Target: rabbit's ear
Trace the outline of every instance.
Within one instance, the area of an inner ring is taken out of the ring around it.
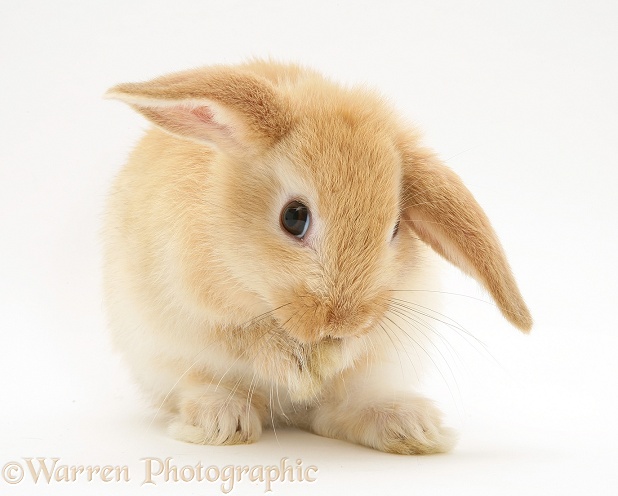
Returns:
[[[289,109],[272,84],[267,80],[247,71],[221,66],[183,72],[161,77],[147,82],[121,84],[112,88],[106,93],[106,97],[118,99],[130,105],[159,127],[173,134],[213,145],[225,152],[244,155],[273,144],[285,134],[291,125],[291,118]]]
[[[513,277],[501,245],[486,215],[457,175],[439,161],[431,152],[417,148],[412,145],[404,148],[404,192],[403,219],[412,227],[422,240],[429,244],[436,252],[481,283],[493,297],[506,319],[525,333],[532,328],[532,318]]]

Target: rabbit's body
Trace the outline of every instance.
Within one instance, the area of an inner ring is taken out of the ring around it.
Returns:
[[[295,66],[256,62],[242,66],[207,68],[169,76],[140,85],[120,85],[110,95],[125,100],[159,126],[146,134],[117,179],[110,198],[105,235],[105,288],[113,339],[142,385],[172,417],[171,430],[177,438],[199,443],[226,444],[255,441],[266,424],[283,421],[323,434],[398,453],[442,452],[452,446],[453,434],[441,424],[439,413],[430,402],[394,384],[387,372],[415,328],[407,329],[393,300],[393,290],[427,288],[426,243],[484,283],[511,321],[526,329],[530,320],[487,219],[458,179],[425,150],[378,97],[364,90],[344,90],[314,73]],[[282,213],[297,199],[311,215],[302,237],[285,231]]]

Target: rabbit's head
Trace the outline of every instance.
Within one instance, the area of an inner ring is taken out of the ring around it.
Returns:
[[[507,319],[523,331],[529,330],[533,322],[516,285],[499,242],[484,212],[456,175],[420,144],[418,139],[381,98],[364,89],[344,89],[307,70],[292,66],[256,62],[236,67],[211,67],[174,74],[143,83],[119,85],[108,92],[108,96],[125,101],[168,134],[171,145],[186,151],[181,155],[207,180],[202,193],[178,199],[193,216],[190,224],[197,232],[185,238],[193,240],[184,247],[189,261],[211,259],[227,270],[226,288],[199,284],[189,292],[210,291],[228,295],[234,286],[256,297],[290,336],[303,343],[362,335],[375,327],[388,309],[391,291],[424,262],[418,256],[422,241],[478,281],[488,290]]]

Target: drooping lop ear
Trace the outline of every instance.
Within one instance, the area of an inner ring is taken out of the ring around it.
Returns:
[[[403,217],[412,227],[422,240],[429,244],[436,252],[481,283],[493,297],[505,318],[522,331],[527,332],[532,328],[532,318],[517,286],[500,243],[487,217],[470,192],[455,173],[441,163],[430,151],[417,148],[411,141],[404,145],[404,204]]]
[[[146,82],[120,84],[110,89],[104,96],[121,100],[130,105],[160,128],[173,134],[213,145],[224,152],[243,155],[273,144],[285,134],[291,125],[291,113],[283,98],[268,80],[245,70],[222,66],[216,66],[176,73]]]

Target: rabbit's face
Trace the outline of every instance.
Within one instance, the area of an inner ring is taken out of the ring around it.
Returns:
[[[373,96],[365,92],[343,93],[327,87],[302,100],[303,105],[291,106],[293,122],[285,136],[273,146],[247,159],[231,161],[216,171],[222,182],[213,190],[226,192],[217,203],[225,205],[226,218],[220,230],[228,233],[219,256],[227,259],[235,277],[243,281],[243,286],[262,301],[261,310],[271,314],[287,334],[302,343],[315,343],[321,340],[361,335],[375,328],[388,307],[389,293],[414,261],[416,239],[401,219],[404,176],[402,154],[395,139],[396,127],[391,117]]]
[[[275,317],[289,334],[301,342],[314,342],[326,338],[340,338],[362,334],[374,328],[388,306],[388,292],[404,270],[405,265],[413,260],[413,241],[404,225],[400,225],[402,184],[402,165],[401,156],[392,140],[375,122],[352,117],[344,113],[345,109],[336,109],[328,115],[312,116],[295,128],[270,159],[273,185],[272,202],[264,211],[271,227],[271,239],[261,247],[270,251],[259,256],[270,261],[269,271],[262,273],[265,290],[260,293],[268,296],[269,306],[277,309]]]

